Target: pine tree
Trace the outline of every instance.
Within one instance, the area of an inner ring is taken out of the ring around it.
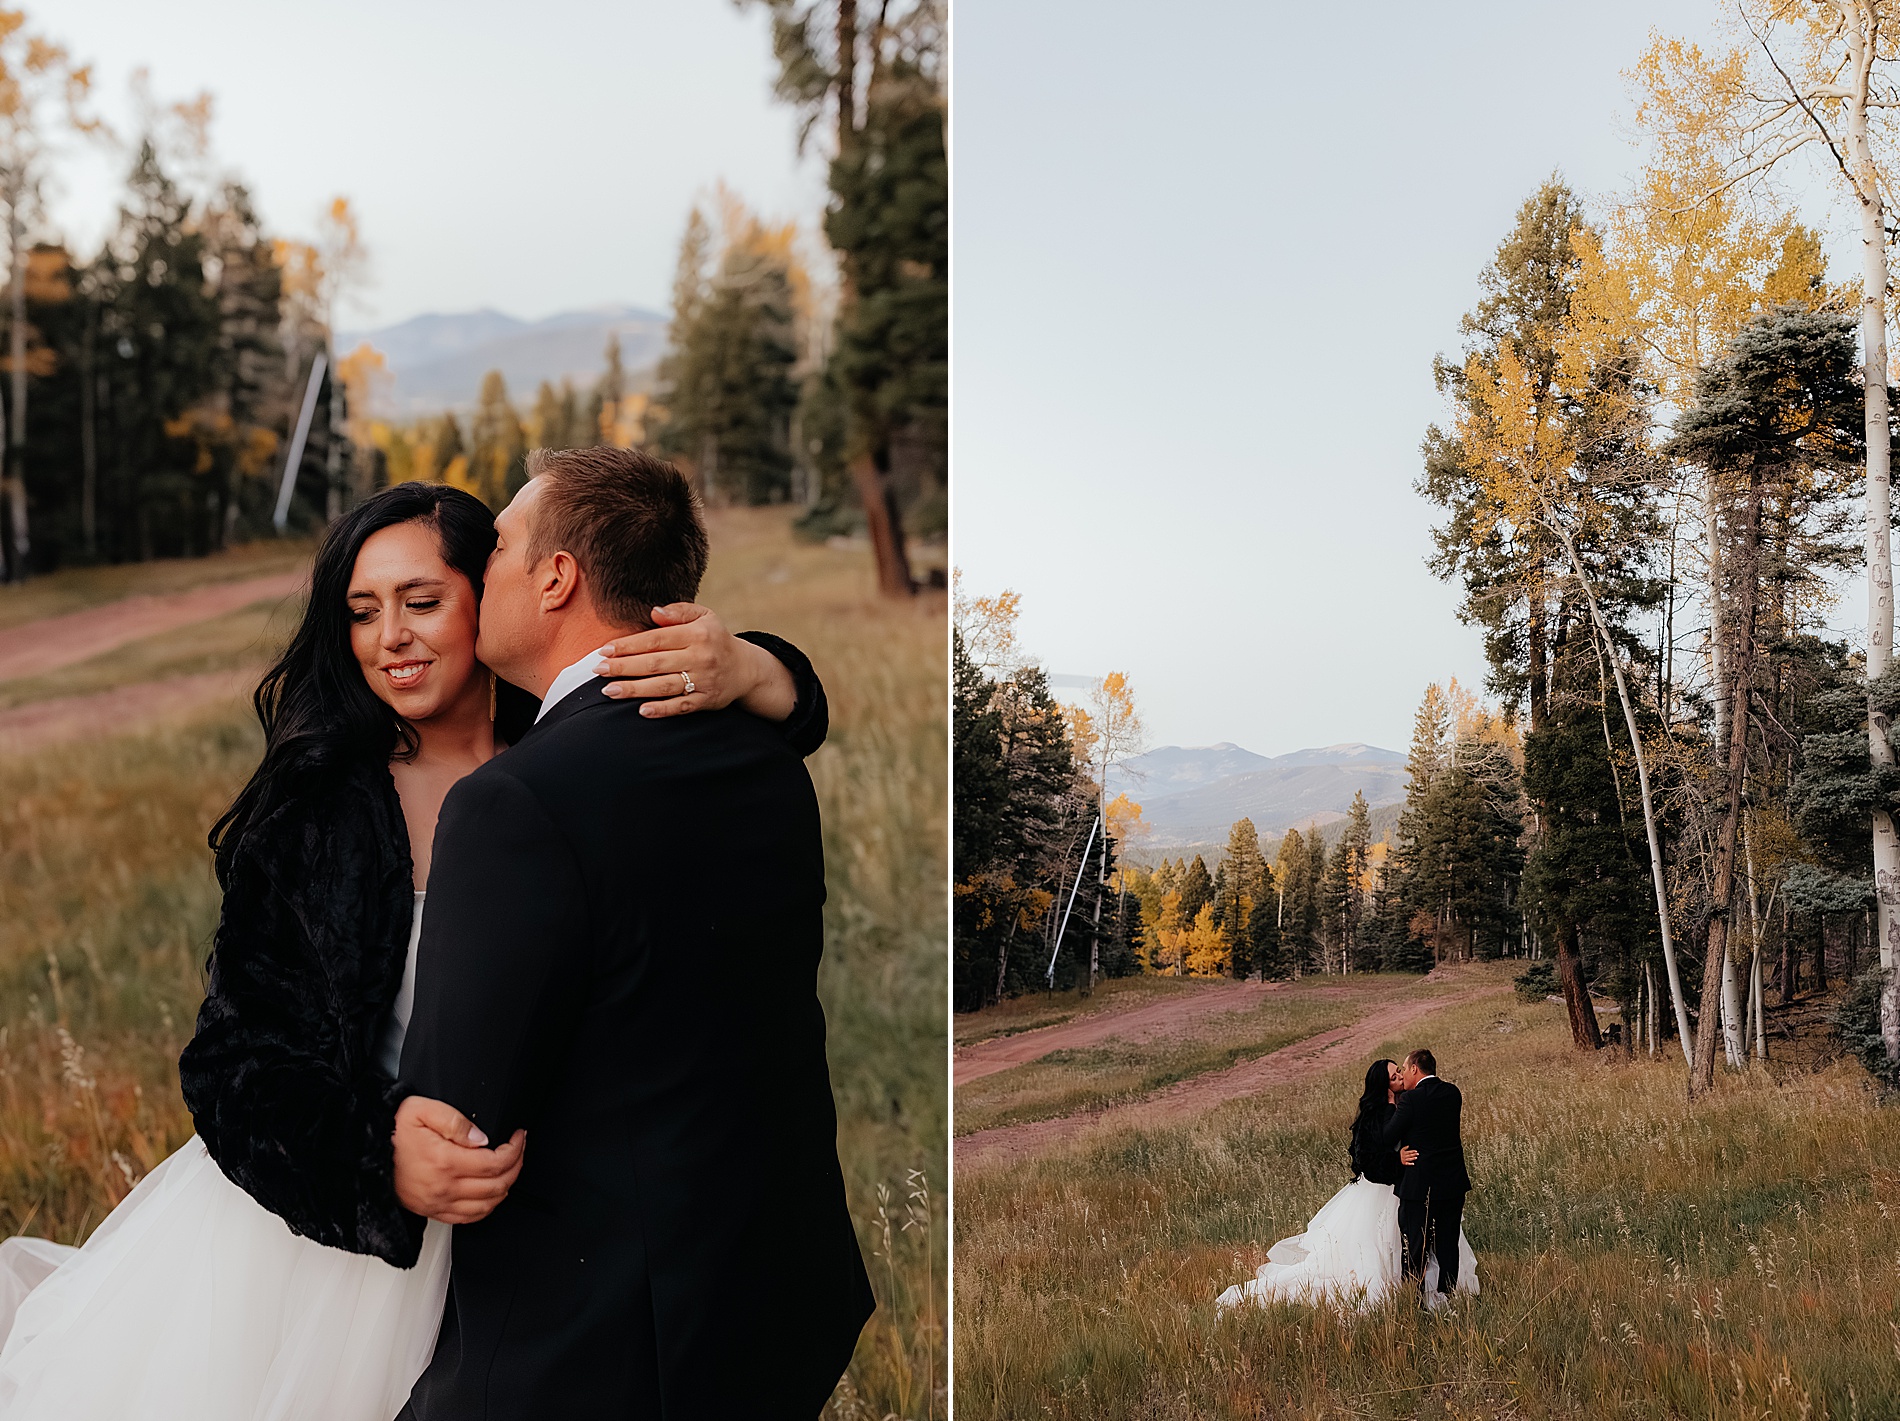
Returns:
[[[1260,852],[1257,833],[1251,819],[1242,818],[1232,826],[1222,867],[1223,875],[1216,904],[1216,922],[1229,944],[1234,976],[1244,979],[1255,970],[1253,916],[1265,910],[1272,873]]]
[[[212,510],[195,445],[177,422],[216,382],[220,316],[216,295],[204,278],[204,236],[191,221],[190,204],[163,169],[152,142],[144,142],[135,161],[118,229],[94,265],[93,283],[101,298],[99,317],[99,438],[101,552],[113,561],[207,552]]]
[[[798,358],[789,245],[734,205],[726,218],[723,249],[709,268],[710,232],[696,207],[682,243],[669,350],[659,369],[664,413],[657,435],[659,446],[694,466],[705,494],[716,501],[761,504],[788,496],[792,469],[790,426],[800,396],[791,372]]]
[[[1263,980],[1277,980],[1290,974],[1286,953],[1283,948],[1279,916],[1279,893],[1270,876],[1267,895],[1249,916],[1246,958],[1251,972],[1258,972]]]
[[[585,438],[576,441],[587,445],[613,445],[619,424],[622,403],[626,396],[626,382],[618,333],[610,333],[604,353],[604,369],[590,396]]]
[[[1325,866],[1321,879],[1319,909],[1322,932],[1329,952],[1328,963],[1336,961],[1341,972],[1348,972],[1365,966],[1360,935],[1365,912],[1365,883],[1370,842],[1369,808],[1362,791],[1355,793],[1346,825]]]
[[[1420,803],[1407,892],[1431,939],[1434,959],[1502,956],[1517,943],[1516,894],[1522,863],[1522,782],[1507,747],[1475,735],[1455,742],[1447,768],[1436,778]]]
[[[509,399],[501,371],[491,370],[483,379],[477,408],[472,422],[468,477],[478,498],[499,513],[526,481],[524,430]]]
[[[556,450],[574,447],[570,426],[573,419],[575,399],[571,384],[564,380],[558,393],[550,382],[543,380],[539,385],[528,433],[532,447]]]
[[[221,190],[217,203],[200,224],[205,234],[207,260],[217,270],[218,350],[211,414],[219,426],[215,461],[220,479],[217,543],[222,547],[240,534],[263,534],[274,504],[278,428],[287,428],[293,392],[282,376],[283,351],[278,332],[283,295],[283,275],[245,187],[232,182]]]
[[[1183,915],[1191,923],[1197,916],[1202,907],[1211,904],[1214,894],[1213,880],[1201,855],[1197,854],[1184,870],[1180,885]]]
[[[957,864],[960,932],[956,942],[955,998],[959,1009],[971,1009],[1041,981],[1079,863],[1094,810],[1093,791],[1080,774],[1066,720],[1040,667],[1026,667],[997,682],[985,682],[966,652],[961,674],[963,733],[979,742],[994,733],[997,747],[994,757],[979,743],[957,753],[971,757],[991,810],[963,823],[962,861]],[[1075,942],[1087,943],[1070,928],[1057,981],[1073,972]],[[1024,948],[1039,923],[1044,944],[1041,961]],[[1075,912],[1093,911],[1092,885],[1085,882]]]
[[[1482,628],[1492,684],[1509,708],[1527,702],[1531,729],[1541,728],[1545,714],[1552,626],[1550,600],[1559,576],[1562,551],[1556,537],[1540,524],[1501,516],[1478,459],[1459,437],[1432,426],[1424,442],[1425,467],[1417,491],[1446,510],[1446,522],[1433,533],[1437,551],[1431,566],[1442,579],[1461,581],[1466,591],[1459,618]],[[1524,372],[1535,407],[1549,406],[1563,363],[1563,346],[1580,259],[1574,237],[1585,225],[1581,202],[1569,188],[1553,176],[1520,206],[1515,225],[1479,278],[1485,296],[1461,323],[1470,358],[1461,364],[1438,357],[1433,370],[1439,391],[1458,406],[1474,400],[1473,382],[1494,383],[1504,362]]]
[[[1289,829],[1279,848],[1275,868],[1281,887],[1280,933],[1284,963],[1294,975],[1304,970],[1324,969],[1325,962],[1320,935],[1320,888],[1325,866],[1325,845],[1316,828],[1310,828],[1304,837],[1298,829]]]

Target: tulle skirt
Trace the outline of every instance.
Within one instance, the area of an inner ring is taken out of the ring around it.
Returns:
[[[1221,1310],[1246,1302],[1289,1301],[1310,1304],[1329,1302],[1369,1307],[1382,1300],[1403,1277],[1403,1244],[1397,1216],[1397,1200],[1392,1186],[1358,1178],[1335,1194],[1310,1220],[1304,1233],[1275,1243],[1253,1279],[1226,1289],[1216,1301]],[[1459,1239],[1459,1272],[1454,1291],[1475,1294],[1479,1291],[1475,1255],[1461,1229]],[[1428,1244],[1424,1289],[1429,1297],[1437,1291],[1439,1267]]]
[[[448,1280],[450,1229],[430,1222],[417,1268],[407,1269],[305,1240],[225,1178],[196,1137],[146,1176],[79,1250],[23,1236],[0,1242],[0,1419],[16,1421],[392,1421],[431,1358],[440,1324]]]

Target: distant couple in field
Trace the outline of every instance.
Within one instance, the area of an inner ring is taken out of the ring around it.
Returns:
[[[1455,1290],[1475,1294],[1479,1288],[1474,1254],[1461,1229],[1464,1200],[1471,1187],[1461,1140],[1462,1097],[1457,1087],[1438,1078],[1433,1052],[1422,1048],[1409,1053],[1402,1065],[1383,1058],[1369,1067],[1350,1137],[1349,1155],[1355,1177],[1314,1215],[1302,1234],[1276,1243],[1252,1280],[1226,1289],[1216,1302],[1221,1311],[1245,1302],[1287,1301],[1314,1304],[1330,1301],[1372,1306],[1403,1281],[1417,1287],[1427,1308],[1441,1307]]]
[[[204,1005],[179,1070],[197,1135],[143,1179],[78,1250],[24,1237],[0,1243],[0,1417],[106,1421],[508,1421],[559,1416],[707,1421],[818,1416],[874,1304],[844,1195],[817,982],[825,885],[816,799],[802,762],[827,732],[825,692],[803,654],[772,636],[732,637],[695,599],[709,550],[700,504],[678,469],[635,452],[598,448],[532,454],[529,481],[499,517],[453,488],[409,483],[376,494],[332,524],[316,557],[303,622],[255,697],[266,738],[261,764],[211,836],[223,902]]]

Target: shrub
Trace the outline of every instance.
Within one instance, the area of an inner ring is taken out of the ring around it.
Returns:
[[[1880,996],[1884,981],[1883,971],[1877,966],[1859,977],[1838,1007],[1827,1015],[1846,1047],[1885,1088],[1900,1089],[1900,1067],[1887,1059],[1880,1032],[1879,1015]]]
[[[1559,991],[1554,964],[1547,960],[1531,962],[1525,971],[1513,979],[1517,995],[1520,1000],[1530,1003],[1540,1002]]]

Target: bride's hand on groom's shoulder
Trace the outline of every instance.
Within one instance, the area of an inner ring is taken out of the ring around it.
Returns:
[[[651,718],[688,714],[696,710],[722,708],[736,702],[758,717],[779,722],[791,715],[797,703],[797,688],[789,669],[767,650],[730,633],[716,613],[695,603],[677,603],[652,609],[653,629],[618,638],[602,648],[596,674],[614,678],[604,692],[611,698],[644,700],[640,713]]]
[[[393,1135],[395,1189],[400,1203],[412,1213],[450,1224],[474,1223],[487,1216],[506,1197],[520,1171],[525,1147],[525,1131],[518,1130],[509,1142],[489,1150],[487,1136],[452,1105],[420,1096],[409,1096],[398,1107]]]

